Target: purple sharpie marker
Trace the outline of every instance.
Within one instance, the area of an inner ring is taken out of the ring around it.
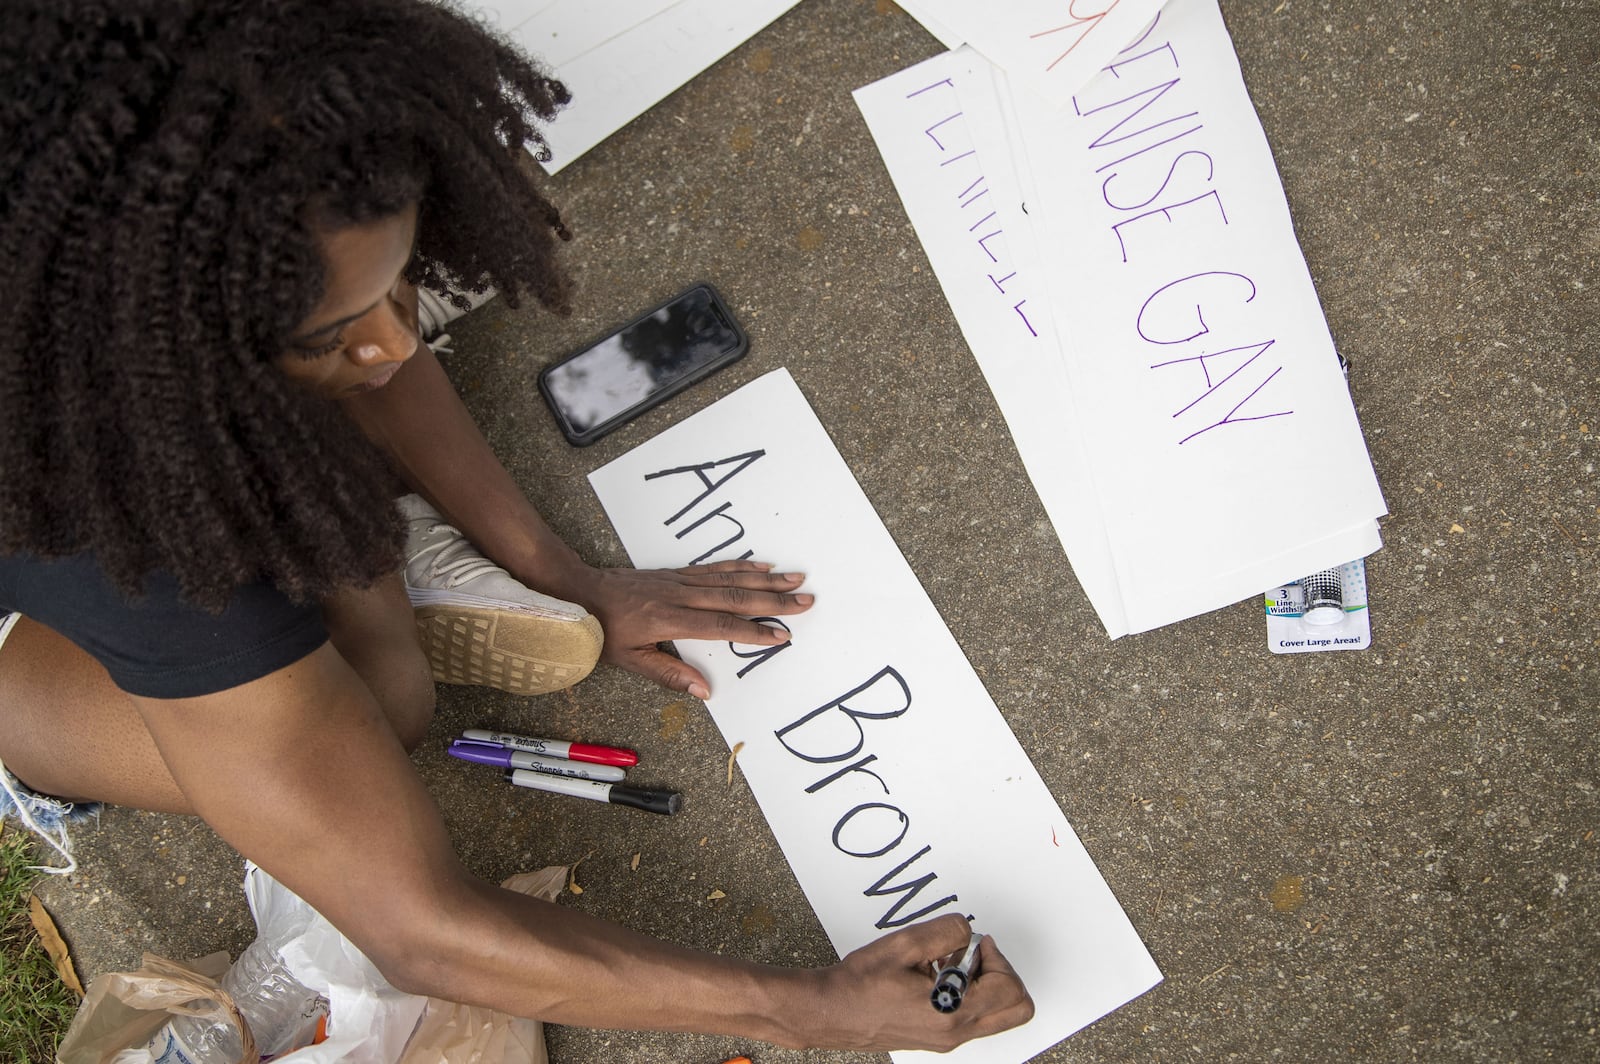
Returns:
[[[551,775],[606,782],[619,782],[625,779],[625,770],[621,767],[574,762],[521,750],[512,750],[492,744],[456,740],[446,750],[449,755],[465,761],[514,769],[524,769]]]
[[[522,736],[483,729],[467,729],[463,736],[466,740],[525,750],[548,756],[591,763],[630,767],[636,765],[639,759],[635,751],[623,748]]]
[[[665,815],[675,814],[681,809],[682,797],[677,791],[651,790],[561,776],[553,776],[522,769],[510,769],[504,775],[515,786],[557,793],[628,806]]]

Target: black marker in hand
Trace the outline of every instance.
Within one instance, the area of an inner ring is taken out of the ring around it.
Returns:
[[[979,947],[983,937],[980,933],[974,932],[965,952],[957,964],[935,969],[935,984],[930,995],[931,1004],[940,1013],[950,1013],[957,1010],[973,978],[972,972],[976,964]]]

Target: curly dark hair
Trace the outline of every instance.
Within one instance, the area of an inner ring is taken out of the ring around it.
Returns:
[[[152,570],[170,571],[192,602],[219,609],[238,585],[265,579],[296,600],[311,601],[341,586],[364,586],[396,566],[401,534],[384,461],[333,403],[303,394],[272,364],[323,293],[324,268],[312,225],[370,222],[420,200],[418,253],[407,279],[446,292],[496,287],[513,307],[524,292],[558,313],[567,312],[567,279],[555,262],[556,237],[570,238],[557,211],[534,186],[525,148],[546,149],[536,126],[569,100],[565,89],[497,35],[443,4],[413,0],[7,0],[0,28],[0,291],[12,317],[0,329],[0,553],[54,557],[91,551],[117,585],[134,594]]]

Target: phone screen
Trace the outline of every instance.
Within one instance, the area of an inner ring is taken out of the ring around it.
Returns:
[[[643,316],[611,336],[548,369],[541,378],[545,393],[573,442],[589,442],[613,421],[640,410],[743,353],[746,339],[713,289],[700,285]]]

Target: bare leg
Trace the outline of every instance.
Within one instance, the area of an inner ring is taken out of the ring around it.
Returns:
[[[434,712],[436,690],[429,665],[421,649],[415,618],[404,588],[403,578],[397,572],[368,589],[343,592],[323,603],[323,615],[334,646],[372,692],[404,747],[413,751],[423,741]]]
[[[98,800],[155,811],[191,814],[193,808],[171,777],[131,700],[117,688],[97,661],[58,633],[23,617],[0,649],[0,759],[20,779],[36,791],[69,800]],[[333,644],[366,683],[408,750],[421,742],[433,713],[434,691],[429,668],[418,647],[412,613],[398,575],[365,590],[344,592],[324,602],[323,611]]]

